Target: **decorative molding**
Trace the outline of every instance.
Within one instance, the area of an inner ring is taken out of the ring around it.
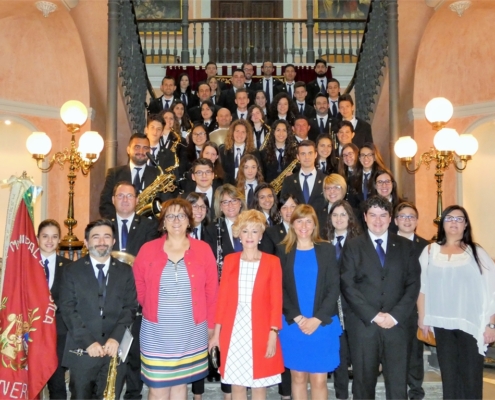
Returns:
[[[490,102],[476,103],[467,105],[459,106],[454,107],[454,113],[452,118],[463,118],[473,116],[491,115],[491,114],[495,115],[495,101],[488,101]],[[409,121],[425,118],[425,108],[413,108],[407,111]]]
[[[16,101],[0,98],[0,112],[2,112],[32,116],[56,119],[60,119],[60,108],[56,107],[30,103]],[[88,107],[88,117],[92,122],[95,118],[95,111],[92,107]]]

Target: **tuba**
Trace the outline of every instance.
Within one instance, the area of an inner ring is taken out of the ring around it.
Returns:
[[[135,214],[144,216],[155,215],[159,212],[155,199],[158,193],[174,192],[177,187],[175,184],[176,177],[173,171],[179,166],[179,159],[177,155],[177,147],[181,140],[181,136],[172,130],[170,134],[174,135],[175,140],[171,147],[171,150],[174,154],[174,165],[163,170],[149,152],[146,154],[151,161],[160,171],[160,175],[147,187],[138,195]]]
[[[262,124],[265,129],[266,132],[264,140],[260,148],[259,147],[259,151],[261,151],[265,148],[268,143],[269,138],[271,134],[271,129],[262,119]]]
[[[296,157],[280,174],[280,175],[271,182],[271,186],[272,186],[276,194],[279,194],[282,188],[282,185],[285,178],[291,174],[299,162],[299,161]]]

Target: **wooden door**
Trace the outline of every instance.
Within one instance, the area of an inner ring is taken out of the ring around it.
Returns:
[[[217,62],[228,63],[241,63],[246,61],[255,62],[262,62],[267,59],[274,62],[281,61],[283,50],[282,46],[283,42],[283,21],[266,21],[267,18],[283,18],[283,0],[212,0],[211,6],[212,18],[219,18],[223,21],[212,22],[210,26],[211,31],[210,59]],[[250,17],[254,20],[244,20]]]

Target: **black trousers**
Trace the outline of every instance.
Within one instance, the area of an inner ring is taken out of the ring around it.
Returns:
[[[63,356],[66,339],[66,334],[58,334],[57,337],[57,349],[58,365],[56,370],[52,376],[47,382],[49,393],[50,399],[60,399],[67,400],[67,393],[65,379],[65,375],[67,368],[62,367],[61,364]]]
[[[349,376],[348,367],[351,365],[349,348],[347,336],[347,332],[345,329],[340,337],[340,349],[339,353],[340,357],[340,363],[336,370],[333,372],[334,380],[334,387],[337,399],[347,399],[349,396],[348,386],[349,384]]]
[[[477,342],[473,336],[460,330],[450,330],[434,327],[437,344],[437,354],[442,377],[443,399],[482,399],[483,389],[483,378],[484,356],[478,353],[478,349]]]
[[[285,368],[284,372],[281,375],[281,383],[278,384],[278,392],[281,396],[286,397],[292,396],[291,395],[291,373],[289,369]]]
[[[374,324],[367,326],[355,317],[351,324],[350,317],[345,329],[347,329],[353,369],[353,381],[352,390],[354,399],[375,399],[375,392],[380,362],[382,365],[387,399],[407,399],[407,369],[410,332],[409,324],[399,324],[389,329],[383,329]]]
[[[138,315],[132,325],[131,329],[131,333],[133,336],[133,340],[127,358],[127,367],[125,379],[126,383],[126,392],[123,399],[141,399],[142,397],[141,393],[143,388],[143,383],[141,379],[140,341],[140,332],[142,320],[142,315]]]
[[[424,389],[422,387],[424,376],[424,361],[423,357],[424,347],[423,343],[417,339],[416,333],[417,329],[413,329],[414,334],[411,339],[410,346],[410,351],[408,367],[408,374],[407,381],[409,388],[408,395],[410,400],[417,399],[423,399],[425,395]]]

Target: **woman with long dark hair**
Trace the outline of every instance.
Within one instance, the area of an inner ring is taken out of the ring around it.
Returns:
[[[262,172],[261,171],[261,165],[258,158],[251,154],[246,154],[241,159],[239,170],[236,181],[237,182],[236,187],[241,191],[245,193],[246,202],[248,209],[252,209],[254,198],[254,192],[259,184],[264,181]]]
[[[177,80],[178,84],[176,89],[174,93],[174,98],[179,98],[184,105],[186,109],[189,109],[197,105],[198,105],[198,99],[194,91],[191,90],[190,79],[187,73],[181,73]]]
[[[266,124],[266,117],[261,107],[253,105],[248,108],[247,120],[250,121],[253,127],[254,137],[255,144],[257,149],[260,150],[267,136],[270,132],[270,128]]]
[[[216,117],[216,111],[215,106],[211,100],[207,100],[202,103],[200,107],[201,117],[201,122],[205,127],[208,133],[210,133],[217,128]]]
[[[203,146],[203,148],[200,154],[200,158],[206,158],[211,160],[214,166],[215,179],[219,179],[223,184],[224,173],[219,156],[220,152],[218,145],[214,142],[208,140]]]
[[[267,183],[263,182],[256,187],[254,194],[254,198],[252,206],[253,209],[263,212],[266,218],[268,227],[272,226],[278,223],[280,219],[279,211],[277,205],[277,196],[273,188]]]
[[[334,145],[332,139],[328,133],[324,133],[319,135],[316,140],[316,145],[318,156],[316,160],[316,168],[322,171],[325,175],[329,175],[333,173],[337,173],[338,168],[337,161],[335,154]]]
[[[292,126],[294,125],[295,117],[298,113],[298,109],[294,102],[287,93],[282,92],[274,96],[273,100],[269,106],[268,111],[269,118],[270,124],[277,120],[281,119],[285,120]]]
[[[206,142],[209,141],[209,134],[206,128],[201,124],[196,124],[191,131],[189,135],[188,142],[186,150],[188,163],[187,170],[191,169],[191,165],[196,159],[200,158],[200,155]]]
[[[210,86],[211,92],[211,100],[215,106],[216,105],[217,105],[221,93],[220,86],[218,83],[217,77],[215,76],[209,76],[211,77],[207,78],[206,83]]]
[[[191,130],[193,125],[188,115],[187,110],[185,104],[181,101],[177,101],[172,104],[170,108],[176,117],[179,122],[180,128],[181,133],[184,138],[188,139],[187,137]]]
[[[356,172],[359,156],[359,148],[355,145],[352,142],[343,146],[342,149],[338,164],[338,173],[343,176],[348,184],[349,184],[351,178]]]
[[[394,210],[403,200],[399,196],[397,192],[397,184],[392,174],[387,170],[377,170],[375,174],[375,178],[373,182],[373,189],[372,193],[384,197],[391,202]],[[389,232],[397,233],[398,227],[393,217],[389,226]]]
[[[481,399],[483,395],[483,376],[484,356],[487,349],[487,345],[495,341],[495,264],[483,248],[474,242],[470,220],[466,210],[458,205],[451,205],[443,211],[438,227],[438,238],[436,242],[426,247],[420,256],[421,272],[421,287],[418,303],[419,318],[417,323],[425,335],[432,328],[436,337],[437,353],[442,377],[443,399]]]

